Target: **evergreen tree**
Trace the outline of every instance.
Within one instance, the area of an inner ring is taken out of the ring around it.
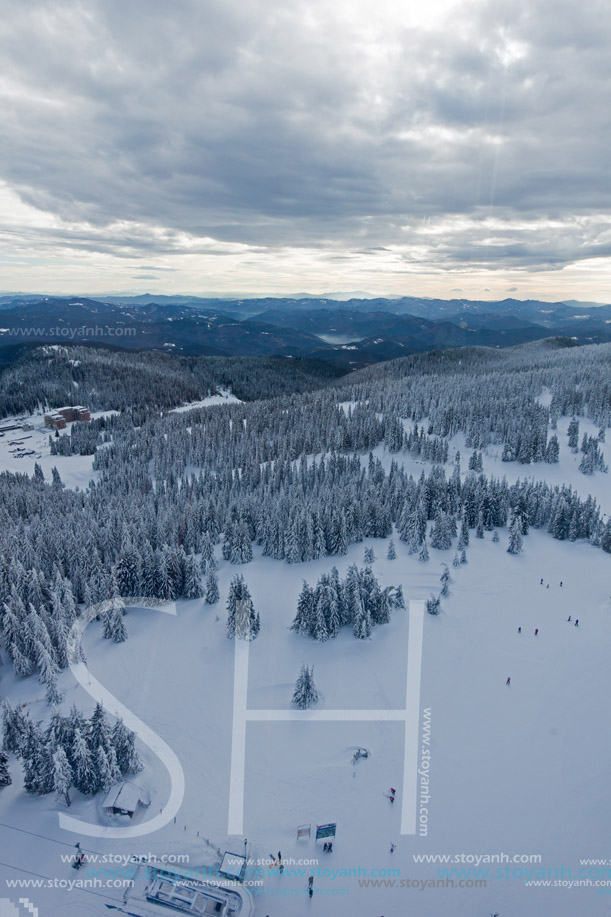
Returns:
[[[366,548],[364,554],[364,563],[369,566],[375,562],[375,556],[374,552],[372,548]]]
[[[450,575],[448,566],[444,564],[444,568],[440,580],[442,587],[440,595],[445,598],[451,594],[449,587],[453,581]]]
[[[419,561],[425,563],[429,561],[429,554],[427,546],[425,541],[423,541],[421,549],[418,556]]]
[[[460,533],[457,546],[459,550],[463,549],[469,545],[469,528],[467,519],[466,514],[463,514],[461,522],[461,526]]]
[[[86,736],[87,744],[92,754],[96,753],[98,748],[102,747],[107,755],[112,745],[111,728],[108,722],[104,708],[102,704],[98,702],[89,721]]]
[[[315,595],[312,589],[304,579],[302,588],[297,605],[297,613],[289,629],[297,631],[299,633],[308,633],[312,631],[315,606]]]
[[[396,559],[396,551],[393,539],[391,539],[388,546],[387,557],[388,560],[392,560]]]
[[[452,542],[452,538],[448,515],[441,510],[438,510],[435,519],[431,532],[431,547],[438,549],[445,550],[451,547]]]
[[[510,525],[509,542],[507,552],[513,555],[517,555],[522,551],[523,543],[522,527],[520,517],[514,514]]]
[[[127,629],[125,625],[122,612],[115,606],[112,617],[112,642],[119,643],[126,641],[128,637]]]
[[[428,614],[435,616],[440,614],[441,610],[440,602],[440,598],[432,595],[425,601],[425,607]]]
[[[123,721],[120,717],[115,724],[112,735],[112,741],[116,756],[116,762],[121,774],[135,774],[141,771],[143,767],[142,762],[135,748],[135,734],[125,726]]]
[[[318,702],[319,698],[319,694],[315,684],[313,674],[314,668],[309,668],[303,663],[295,685],[292,701],[300,710],[304,710],[312,706]]]
[[[3,703],[3,750],[17,754],[20,754],[26,730],[26,718],[21,709],[17,706],[12,708],[6,699]]]
[[[218,577],[214,568],[209,561],[208,566],[208,572],[206,580],[206,584],[205,599],[206,603],[211,605],[217,603],[219,600],[220,596],[218,584]]]
[[[238,638],[252,641],[258,634],[258,624],[251,596],[242,575],[238,574],[231,580],[227,604],[228,615],[227,624],[227,634],[230,639]]]
[[[557,435],[554,434],[549,441],[545,453],[545,461],[548,463],[559,463],[559,443]]]
[[[77,726],[74,732],[72,743],[71,756],[71,762],[73,769],[73,781],[76,788],[85,795],[92,795],[99,791],[99,782],[94,761],[83,734]]]
[[[69,790],[73,782],[73,772],[65,752],[61,746],[58,746],[53,753],[53,789],[58,803],[64,802],[69,807],[71,804]]]
[[[121,781],[122,775],[117,762],[117,755],[113,744],[111,746],[107,754],[108,772],[109,788],[117,783]]]
[[[576,417],[573,416],[568,426],[568,444],[571,449],[576,452],[578,448],[579,434],[579,423]]]
[[[12,784],[12,779],[8,767],[8,757],[6,753],[0,750],[0,787],[8,786]]]
[[[193,554],[186,555],[184,578],[184,597],[188,599],[196,599],[201,597],[203,593],[198,567]]]
[[[370,611],[369,611],[362,602],[356,612],[353,622],[353,635],[359,639],[367,639],[371,636],[372,628],[372,624]]]

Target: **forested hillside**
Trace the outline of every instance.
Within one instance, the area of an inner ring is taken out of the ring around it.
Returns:
[[[200,572],[212,575],[208,586],[214,595],[214,571],[207,568],[211,545],[222,542],[222,555],[233,564],[249,563],[256,543],[267,556],[292,563],[345,554],[349,545],[367,537],[387,538],[395,526],[400,538],[426,561],[429,548],[465,550],[470,532],[509,528],[516,553],[532,526],[559,540],[589,540],[593,546],[611,552],[611,521],[604,522],[597,502],[565,485],[554,486],[527,477],[512,483],[482,474],[481,448],[498,443],[506,463],[557,462],[561,451],[583,452],[580,469],[585,475],[606,470],[600,448],[611,420],[611,346],[569,348],[540,344],[503,351],[474,349],[415,357],[372,368],[316,391],[163,415],[153,405],[201,395],[203,387],[230,380],[241,395],[275,392],[276,383],[312,385],[321,377],[271,371],[249,361],[220,361],[213,375],[210,364],[146,356],[127,366],[115,355],[87,353],[84,369],[71,354],[37,355],[39,375],[19,406],[15,375],[9,377],[10,407],[25,410],[56,369],[67,384],[73,371],[82,373],[80,392],[107,406],[125,382],[124,399],[135,398],[138,408],[54,439],[51,449],[64,456],[83,449],[84,428],[96,478],[85,492],[65,488],[56,472],[48,482],[39,468],[33,477],[4,473],[0,477],[0,593],[4,604],[3,627],[9,654],[24,673],[41,667],[40,643],[46,646],[58,667],[65,665],[65,627],[54,618],[53,583],[75,601],[89,605],[120,595],[143,595],[165,599],[201,595]],[[468,457],[456,455],[448,468],[448,438],[461,431],[471,452],[466,477],[460,472]],[[434,463],[416,479],[404,469],[400,458],[408,453]],[[573,417],[567,438],[560,442],[555,430],[560,415]],[[579,416],[595,423],[599,436],[579,435]],[[372,452],[380,446],[394,458],[387,468]],[[256,370],[250,390],[247,372]]]
[[[338,377],[343,372],[317,360],[243,357],[183,357],[158,352],[130,353],[99,348],[51,345],[39,348],[24,356],[14,364],[0,367],[0,416],[60,406],[77,399],[94,410],[161,409],[204,398],[221,387],[230,389],[237,398],[247,401],[274,397],[280,394],[309,391]]]

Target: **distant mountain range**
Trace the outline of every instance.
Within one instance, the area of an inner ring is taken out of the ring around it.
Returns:
[[[0,297],[0,361],[7,362],[24,351],[44,343],[86,343],[132,350],[161,350],[191,355],[307,357],[325,360],[347,370],[425,350],[472,345],[503,347],[558,335],[583,343],[611,342],[611,305],[505,299],[499,302],[418,298],[356,298],[345,300],[326,298],[199,299],[195,297],[141,295],[98,299],[71,297],[36,297],[13,294]]]

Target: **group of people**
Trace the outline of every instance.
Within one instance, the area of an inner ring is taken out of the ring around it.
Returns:
[[[568,615],[567,622],[573,623],[575,627],[579,627],[579,620],[577,617],[574,622],[572,620],[572,615]],[[511,677],[507,677],[506,686],[510,686],[511,682]],[[534,631],[534,635],[538,637],[539,631],[538,626]],[[522,628],[520,625],[517,630],[520,635],[522,632]],[[544,585],[544,579],[542,577],[539,584]],[[560,581],[559,586],[562,587],[563,585],[563,581]],[[547,584],[547,588],[549,588],[549,584]]]

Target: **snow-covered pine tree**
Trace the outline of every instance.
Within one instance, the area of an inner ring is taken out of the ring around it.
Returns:
[[[509,542],[507,552],[513,555],[519,554],[522,550],[523,545],[522,524],[519,516],[514,515],[510,523]]]
[[[73,782],[73,772],[65,752],[61,746],[58,746],[53,753],[53,788],[58,804],[64,803],[69,807],[71,804],[69,790]]]
[[[418,560],[423,563],[429,562],[429,554],[426,542],[424,540],[418,556]]]
[[[440,614],[441,610],[440,597],[432,595],[425,601],[425,607],[428,614],[435,616]]]
[[[3,749],[11,753],[20,754],[21,749],[26,732],[26,717],[22,710],[19,706],[11,707],[6,699],[3,703],[2,721],[3,725]]]
[[[209,561],[208,566],[208,571],[206,579],[205,600],[206,604],[214,604],[218,602],[220,597],[218,582],[218,577],[213,565]]]
[[[444,511],[438,510],[436,514],[435,519],[431,532],[431,546],[436,549],[446,550],[451,547],[452,542],[452,538],[448,515]]]
[[[183,594],[186,599],[196,599],[201,597],[203,593],[200,576],[197,563],[193,554],[186,555],[184,575],[184,590]]]
[[[392,560],[396,559],[396,550],[395,545],[393,539],[391,539],[388,546],[387,557],[388,560]]]
[[[573,416],[568,426],[568,445],[575,453],[578,449],[579,435],[579,422],[575,416]]]
[[[545,462],[550,463],[559,463],[559,443],[557,435],[553,434],[550,438],[545,451]]]
[[[463,513],[461,521],[461,526],[460,533],[457,546],[459,550],[464,548],[469,545],[469,530],[468,521],[465,513]]]
[[[113,642],[118,643],[124,642],[128,639],[128,634],[126,626],[124,622],[124,614],[125,608],[122,602],[114,599],[110,615],[110,620],[111,638]]]
[[[143,767],[142,761],[135,748],[135,733],[128,729],[120,717],[116,722],[113,728],[112,737],[113,745],[115,752],[117,765],[122,774],[135,774],[141,771]]]
[[[371,614],[362,602],[361,602],[356,611],[353,622],[353,633],[356,638],[361,639],[367,639],[371,636],[372,628]]]
[[[214,555],[214,549],[212,540],[209,533],[205,531],[202,537],[201,552],[201,561],[200,568],[202,575],[207,575],[211,563],[215,566]]]
[[[375,562],[375,556],[373,548],[366,548],[364,552],[364,563],[369,566]]]
[[[247,525],[242,520],[234,530],[229,553],[229,560],[234,564],[245,564],[251,562],[253,556],[252,545]]]
[[[444,563],[444,568],[440,580],[442,587],[440,595],[445,598],[451,594],[449,588],[453,581],[450,574],[448,566]]]
[[[77,726],[74,732],[70,757],[73,769],[73,781],[76,788],[85,795],[93,795],[99,791],[99,781],[94,761],[83,734]]]
[[[96,772],[98,779],[98,791],[107,792],[115,781],[111,774],[107,755],[103,747],[99,746],[96,751],[94,757]]]
[[[112,731],[107,719],[103,705],[98,702],[88,723],[88,728],[85,736],[87,744],[92,754],[95,754],[98,748],[102,747],[107,754],[112,745]]]
[[[0,787],[8,786],[12,784],[12,779],[8,767],[8,756],[4,751],[0,751]]]
[[[111,746],[107,755],[109,780],[111,786],[117,783],[121,780],[122,775],[117,762],[117,755],[113,744]]]
[[[250,593],[242,575],[238,574],[231,580],[227,604],[228,615],[227,624],[227,636],[231,639],[237,638],[248,640],[254,640],[258,633],[256,616],[252,599]]]
[[[313,674],[315,669],[302,664],[300,672],[296,682],[293,694],[292,701],[300,710],[305,710],[317,703],[319,699],[319,693],[315,685]]]

